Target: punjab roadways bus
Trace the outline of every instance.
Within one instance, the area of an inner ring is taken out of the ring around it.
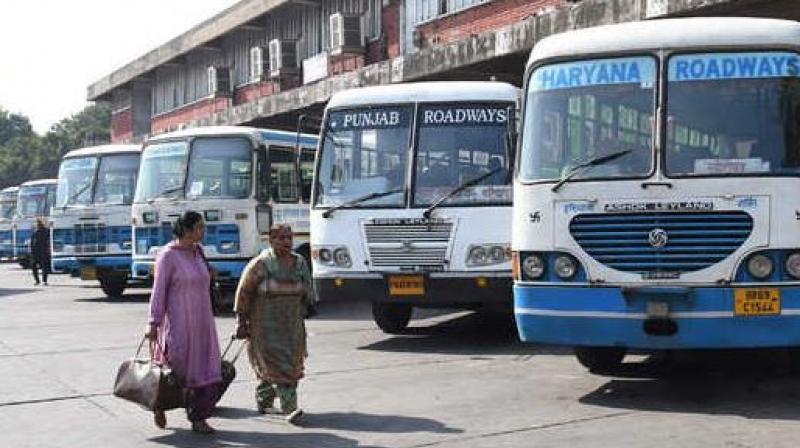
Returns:
[[[40,217],[45,218],[49,216],[51,209],[55,202],[56,190],[56,179],[42,179],[22,183],[19,188],[15,215],[12,222],[15,229],[15,236],[16,256],[22,268],[29,268],[31,259],[30,244],[32,235],[35,225],[35,220]]]
[[[202,244],[207,258],[217,272],[217,280],[223,291],[233,292],[248,261],[266,247],[269,228],[275,223],[290,224],[295,232],[295,250],[309,257],[308,212],[317,136],[276,130],[241,127],[204,127],[164,134],[150,139],[144,146],[139,176],[132,212],[134,254],[132,268],[135,279],[152,280],[152,268],[158,251],[173,239],[172,225],[183,213],[190,210],[204,214],[206,230]],[[221,298],[230,299],[230,293]]]
[[[579,361],[593,371],[615,367],[629,350],[800,346],[800,178],[800,24],[790,21],[732,18],[685,18],[629,23],[565,33],[543,40],[533,48],[525,78],[524,102],[515,190],[512,244],[515,256],[515,311],[520,337],[525,341],[574,346]]]
[[[511,307],[510,238],[511,189],[509,168],[511,163],[505,142],[513,125],[520,90],[508,84],[496,82],[431,82],[361,88],[335,94],[327,105],[316,168],[314,197],[311,219],[313,274],[320,301],[348,297],[361,297],[371,300],[374,320],[385,333],[403,332],[415,307],[451,307],[468,308],[491,304]]]
[[[0,259],[10,259],[16,256],[15,248],[15,229],[13,225],[13,219],[16,212],[16,206],[19,187],[9,187],[0,191]]]
[[[52,224],[52,261],[54,272],[65,272],[85,280],[98,280],[103,291],[109,297],[116,298],[121,296],[129,281],[132,246],[130,211],[136,184],[141,148],[137,145],[104,145],[74,150],[64,156],[59,169],[56,202],[51,218]]]

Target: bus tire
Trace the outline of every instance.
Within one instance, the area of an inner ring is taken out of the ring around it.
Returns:
[[[620,366],[626,353],[625,348],[615,347],[575,347],[574,350],[578,362],[585,367],[591,372],[596,373],[608,372],[612,371]]]
[[[102,290],[108,298],[116,299],[121,297],[126,287],[126,278],[121,276],[103,276],[98,279]]]
[[[374,301],[372,303],[372,312],[374,320],[377,325],[384,333],[391,334],[402,334],[406,329],[410,320],[412,312],[412,306],[404,304],[393,304]]]
[[[31,268],[31,264],[29,259],[25,258],[20,258],[18,261],[19,264],[22,269],[29,269]]]

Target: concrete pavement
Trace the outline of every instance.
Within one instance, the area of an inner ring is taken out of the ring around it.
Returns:
[[[780,354],[764,356],[757,353],[692,356],[676,361],[654,362],[634,355],[616,377],[595,376],[581,368],[567,349],[519,344],[506,318],[469,313],[423,313],[407,336],[387,336],[374,328],[367,303],[322,304],[319,316],[308,321],[309,343],[308,375],[300,387],[301,406],[307,411],[301,427],[293,427],[276,418],[257,415],[252,404],[255,381],[244,356],[237,364],[238,375],[210,422],[219,432],[209,437],[192,433],[182,411],[169,411],[167,430],[155,429],[150,414],[110,394],[118,363],[133,354],[146,320],[147,290],[133,290],[120,301],[106,300],[97,285],[55,275],[49,287],[32,288],[29,274],[10,263],[0,268],[0,447],[213,447],[241,446],[286,447],[650,447],[655,446],[706,447],[796,447],[800,438],[800,380]],[[221,339],[231,334],[234,322],[231,315],[217,318]]]

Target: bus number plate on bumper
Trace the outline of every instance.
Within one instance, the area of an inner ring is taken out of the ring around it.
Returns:
[[[390,275],[388,278],[389,291],[390,295],[395,295],[399,296],[404,295],[424,295],[424,275]]]
[[[779,315],[781,312],[780,289],[776,288],[736,288],[734,294],[734,314],[738,316]]]

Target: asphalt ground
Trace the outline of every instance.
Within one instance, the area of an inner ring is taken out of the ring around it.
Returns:
[[[237,363],[238,374],[209,423],[219,431],[210,437],[191,432],[183,411],[169,411],[166,430],[154,427],[151,414],[110,394],[119,363],[133,355],[146,321],[148,290],[130,290],[122,300],[108,300],[95,284],[55,275],[49,287],[33,287],[30,274],[13,264],[0,264],[0,447],[372,447],[609,447],[800,447],[800,376],[795,355],[785,352],[684,353],[673,356],[628,356],[625,365],[611,377],[591,374],[577,363],[569,349],[519,343],[509,317],[473,312],[418,312],[407,335],[384,335],[372,324],[368,302],[321,303],[319,316],[307,321],[309,336],[308,376],[300,383],[300,403],[306,412],[299,426],[291,426],[275,416],[262,416],[255,411],[253,393],[256,384],[245,355]],[[233,332],[233,316],[219,316],[216,322],[221,340]]]

